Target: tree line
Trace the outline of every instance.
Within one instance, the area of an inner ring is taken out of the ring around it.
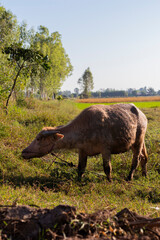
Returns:
[[[145,87],[144,88],[134,89],[135,88],[130,88],[126,90],[118,90],[112,89],[106,88],[108,89],[102,89],[99,91],[93,92],[91,93],[93,97],[100,97],[104,98],[111,97],[129,97],[146,96],[153,96],[160,95],[160,90],[156,91],[155,92],[154,88],[150,87],[149,88]]]
[[[160,90],[156,91],[151,87],[148,88],[146,87],[142,88],[136,89],[133,88],[130,88],[126,90],[118,90],[109,88],[105,89],[102,89],[98,91],[91,91],[84,95],[83,91],[81,92],[79,88],[75,88],[74,91],[75,92],[68,91],[70,90],[63,91],[59,91],[59,95],[61,95],[68,98],[72,97],[79,98],[87,98],[91,97],[96,98],[106,98],[123,97],[129,97],[146,96],[159,96],[160,94]]]
[[[73,67],[62,43],[61,36],[58,32],[49,33],[48,27],[43,26],[39,26],[36,32],[32,27],[30,30],[25,22],[18,24],[16,16],[2,6],[0,6],[0,100],[6,100],[6,107],[12,94],[16,98],[25,93],[37,95],[41,99],[51,97],[59,91],[63,83],[68,76],[72,74]]]

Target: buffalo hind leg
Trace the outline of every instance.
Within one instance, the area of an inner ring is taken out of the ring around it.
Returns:
[[[127,179],[129,181],[133,179],[133,176],[137,167],[138,167],[141,157],[141,154],[143,146],[142,144],[138,144],[140,145],[138,146],[135,147],[135,145],[132,149],[133,153],[133,156],[131,168],[129,175]]]
[[[146,178],[147,174],[147,168],[148,156],[147,151],[145,145],[145,144],[144,142],[141,155],[140,160],[142,171],[142,176],[145,176]]]
[[[109,182],[111,182],[112,181],[111,176],[112,169],[111,162],[111,155],[109,151],[107,151],[103,153],[102,152],[103,164],[104,171],[106,175]]]
[[[83,174],[85,171],[85,170],[87,163],[87,155],[81,150],[79,150],[79,156],[78,171],[78,180],[81,181],[81,178]]]

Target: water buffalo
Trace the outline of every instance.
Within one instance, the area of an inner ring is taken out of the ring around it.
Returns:
[[[23,150],[22,154],[23,158],[27,159],[36,157],[40,157],[52,152],[56,149],[78,149],[79,153],[78,176],[80,181],[80,179],[85,170],[87,162],[87,156],[94,156],[98,154],[102,154],[104,171],[109,181],[111,181],[111,154],[117,154],[125,152],[132,148],[133,154],[131,169],[129,173],[128,180],[132,179],[139,162],[141,163],[142,171],[142,175],[146,176],[147,170],[147,153],[144,140],[147,127],[147,117],[133,104],[116,104],[114,105],[93,105],[85,109],[73,120],[67,124],[56,128],[46,127],[40,132],[29,146]]]

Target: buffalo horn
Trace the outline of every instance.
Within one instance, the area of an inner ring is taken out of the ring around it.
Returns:
[[[45,131],[41,133],[43,137],[44,136],[49,136],[60,132],[56,130],[48,130],[46,131]]]

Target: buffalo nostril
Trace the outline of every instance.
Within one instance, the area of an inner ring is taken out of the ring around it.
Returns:
[[[24,154],[28,152],[24,149],[22,152],[22,154]]]
[[[23,158],[27,158],[27,156],[29,152],[25,149],[24,149],[21,154],[21,155]]]

